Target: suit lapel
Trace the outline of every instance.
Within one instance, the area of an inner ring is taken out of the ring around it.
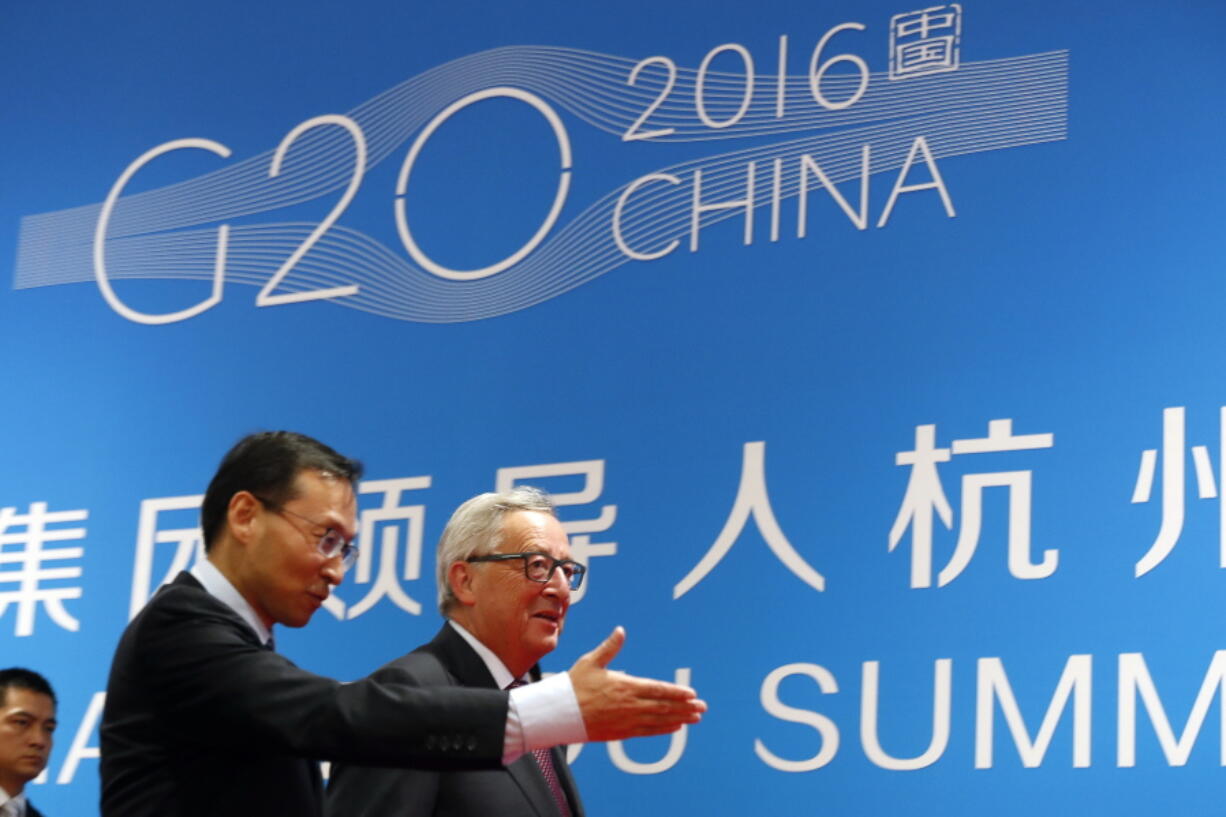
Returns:
[[[566,746],[552,748],[555,768],[559,778],[559,782],[570,806],[572,817],[585,817],[583,806],[578,796],[578,790],[566,759]]]
[[[507,768],[537,812],[542,817],[559,817],[559,812],[552,793],[533,755],[529,753],[520,758]],[[554,747],[551,752],[555,770],[558,775],[560,785],[569,805],[572,817],[584,817],[584,810],[578,797],[573,777],[566,762],[564,747]]]
[[[460,685],[476,687],[497,688],[495,681],[482,659],[465,640],[449,623],[445,623],[433,640],[421,649],[435,654]],[[529,753],[522,756],[505,768],[539,817],[559,817],[557,808],[550,790],[533,755]],[[574,804],[573,783],[563,761],[560,766],[554,749],[555,765],[564,777],[563,790]],[[539,680],[540,674],[538,667],[534,667],[531,673],[533,680]],[[575,817],[581,817],[581,813],[576,810]]]
[[[559,817],[558,810],[550,790],[533,755],[528,752],[507,767],[507,771],[522,791],[526,799],[540,817]]]
[[[497,688],[495,681],[481,658],[455,629],[449,623],[445,623],[432,641],[419,649],[434,655],[442,664],[458,685],[482,688]]]
[[[552,792],[533,754],[527,753],[512,764],[508,769],[540,817],[559,817],[559,811]],[[573,782],[560,747],[554,747],[551,752],[555,770],[558,774],[562,789],[572,807],[573,813],[576,799],[573,795]],[[530,676],[533,681],[539,681],[542,674],[538,664],[530,669]],[[571,817],[580,817],[576,811]]]

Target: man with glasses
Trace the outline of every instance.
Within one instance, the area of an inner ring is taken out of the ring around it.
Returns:
[[[268,432],[245,437],[224,458],[205,495],[200,515],[206,558],[162,588],[128,626],[115,652],[101,727],[102,817],[321,815],[323,805],[318,760],[449,769],[496,769],[534,750],[573,740],[603,740],[668,732],[697,719],[705,707],[688,689],[606,671],[605,667],[621,645],[616,635],[553,680],[509,693],[498,690],[423,688],[391,673],[345,685],[301,670],[272,650],[273,625],[301,627],[309,621],[353,560],[357,510],[355,488],[362,466],[315,440],[292,432]]]
[[[540,680],[539,660],[556,648],[567,614],[571,593],[584,580],[584,566],[570,560],[569,542],[547,495],[534,488],[522,487],[503,494],[485,493],[468,500],[451,516],[437,547],[438,608],[447,621],[431,642],[383,667],[373,678],[409,676],[423,686],[456,686],[503,689]],[[560,747],[525,755],[502,770],[444,772],[364,767],[345,764],[334,765],[328,791],[327,813],[332,817],[478,817],[495,814],[501,817],[582,817],[584,812]]]

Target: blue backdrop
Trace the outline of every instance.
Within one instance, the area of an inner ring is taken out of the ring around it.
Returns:
[[[307,629],[278,634],[279,647],[304,668],[355,679],[435,632],[433,543],[457,503],[496,484],[535,483],[561,494],[561,515],[592,578],[547,669],[561,670],[620,622],[630,632],[619,669],[690,680],[712,707],[702,723],[676,738],[584,747],[572,761],[591,814],[768,813],[877,814],[1216,813],[1226,762],[1226,634],[1226,486],[1220,110],[1226,13],[1220,3],[970,2],[934,6],[835,2],[535,4],[332,2],[74,4],[12,3],[0,26],[5,142],[0,200],[0,256],[12,262],[0,294],[0,346],[8,395],[0,414],[0,664],[38,667],[59,689],[61,727],[46,778],[29,792],[47,814],[96,814],[98,717],[111,651],[132,612],[195,551],[194,507],[221,454],[241,434],[266,427],[302,430],[364,460],[363,560]]]

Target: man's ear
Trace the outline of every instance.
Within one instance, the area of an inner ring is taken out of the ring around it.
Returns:
[[[475,576],[474,565],[463,561],[458,561],[451,564],[447,573],[447,578],[452,592],[460,604],[467,606],[475,605],[476,595],[473,586],[473,580]]]
[[[245,545],[253,539],[262,523],[262,514],[263,504],[251,493],[244,490],[236,493],[231,497],[227,510],[227,528],[233,538],[238,542]]]

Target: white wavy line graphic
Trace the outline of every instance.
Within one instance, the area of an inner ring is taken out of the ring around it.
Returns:
[[[680,241],[676,252],[688,252],[693,217],[692,180],[700,173],[704,203],[745,197],[748,163],[754,163],[754,208],[770,208],[772,224],[784,213],[778,203],[801,195],[801,156],[810,156],[836,185],[860,178],[862,145],[871,145],[870,176],[899,170],[917,137],[924,137],[935,159],[1067,139],[1067,51],[964,64],[958,70],[894,82],[872,73],[863,97],[848,109],[827,111],[813,101],[807,77],[788,76],[784,83],[784,118],[777,118],[777,77],[758,76],[771,93],[755,94],[738,124],[717,130],[703,126],[694,111],[697,71],[679,68],[672,92],[645,123],[644,129],[675,128],[675,133],[649,140],[692,142],[793,135],[785,140],[697,158],[655,171],[682,179],[681,185],[656,183],[640,188],[623,208],[623,236],[628,246],[647,253]],[[506,314],[558,296],[631,260],[616,246],[611,228],[613,211],[628,182],[587,206],[519,263],[490,277],[465,281],[442,279],[416,266],[402,249],[392,250],[358,230],[335,224],[303,257],[277,290],[287,294],[357,284],[359,291],[332,303],[395,319],[435,323],[469,321]],[[212,280],[217,232],[212,224],[308,201],[349,184],[353,168],[353,143],[340,127],[310,130],[292,145],[281,176],[268,177],[272,149],[187,181],[118,199],[105,241],[110,279]],[[620,137],[661,92],[664,71],[645,68],[634,86],[626,85],[634,60],[572,49],[522,46],[494,49],[440,65],[383,92],[348,113],[366,136],[368,169],[391,156],[445,107],[465,95],[496,86],[511,86],[535,93],[594,127]],[[23,218],[14,289],[93,281],[92,240],[101,205],[96,204]],[[225,272],[226,283],[262,286],[317,225],[306,223],[231,225]],[[723,118],[740,106],[746,79],[741,74],[706,72],[703,97],[711,114]],[[842,99],[854,92],[858,78],[844,75],[827,77],[821,87],[830,99]],[[810,209],[838,208],[810,175],[806,185]],[[727,218],[745,218],[743,209],[701,212],[698,230]],[[791,235],[803,228],[784,222],[778,230]],[[775,193],[775,161],[782,162]]]

